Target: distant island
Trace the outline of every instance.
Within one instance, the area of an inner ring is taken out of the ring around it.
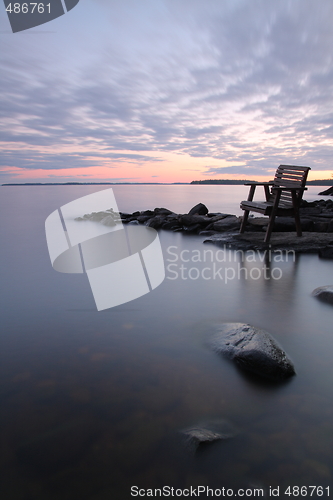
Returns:
[[[205,180],[193,181],[189,184],[196,185],[215,185],[235,185],[244,184],[250,182],[255,182],[252,180],[243,180],[221,179],[208,179],[210,180]],[[307,185],[313,185],[322,186],[326,185],[331,186],[333,185],[333,179],[327,179],[323,180],[317,180],[307,181]]]
[[[208,180],[203,180],[193,181],[189,184],[210,184],[237,185],[246,183],[250,182],[254,182],[253,181],[244,179],[243,180],[223,179],[210,179]]]

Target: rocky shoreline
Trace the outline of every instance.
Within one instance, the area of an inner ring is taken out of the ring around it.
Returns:
[[[155,229],[160,229],[191,234],[197,234],[205,237],[204,242],[223,246],[227,244],[229,248],[248,250],[252,249],[259,250],[267,248],[262,239],[268,223],[268,217],[249,217],[245,233],[239,235],[239,230],[242,217],[231,214],[219,213],[210,213],[207,207],[200,202],[186,214],[178,214],[166,208],[155,208],[154,210],[138,211],[131,214],[127,213],[119,213],[120,217],[123,224],[144,224]],[[309,252],[317,253],[324,258],[333,258],[333,200],[320,200],[309,202],[303,200],[300,210],[303,237],[296,237],[295,223],[293,217],[277,217],[269,246],[274,250],[281,250],[286,251],[292,249],[296,252],[301,253]]]
[[[81,221],[88,220],[96,221],[107,226],[113,226],[120,222],[131,225],[138,225],[142,224],[157,230],[161,229],[188,234],[197,234],[204,237],[204,242],[241,250],[265,250],[268,246],[273,250],[287,251],[292,250],[298,253],[317,253],[323,258],[333,258],[333,200],[320,200],[309,202],[303,200],[300,210],[300,215],[303,237],[297,237],[294,218],[290,217],[277,217],[269,245],[264,243],[264,235],[269,221],[269,217],[249,217],[245,233],[241,234],[239,232],[242,216],[217,212],[211,213],[205,205],[200,203],[194,207],[186,214],[178,214],[166,208],[157,208],[153,210],[137,211],[133,213],[122,213],[114,212],[112,208],[101,212],[96,212],[79,217],[75,220]]]

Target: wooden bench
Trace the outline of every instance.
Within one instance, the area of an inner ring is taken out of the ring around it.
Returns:
[[[245,211],[241,225],[240,233],[244,232],[250,211],[257,212],[269,216],[269,221],[264,241],[265,243],[269,243],[276,216],[293,216],[295,220],[297,236],[302,236],[301,226],[299,214],[299,209],[303,194],[307,188],[305,186],[308,173],[311,168],[302,166],[280,165],[276,172],[274,180],[270,182],[262,182],[264,183],[252,182],[246,183],[250,188],[248,199],[241,202],[240,207]],[[259,202],[253,201],[255,190],[257,186],[264,186],[266,202]]]

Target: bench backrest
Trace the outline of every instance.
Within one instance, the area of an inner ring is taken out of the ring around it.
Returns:
[[[272,190],[271,201],[273,201],[275,197],[276,191],[274,191],[274,187],[297,187],[304,188],[306,184],[308,173],[311,168],[302,166],[280,165],[277,170],[275,176],[273,183]],[[279,207],[283,208],[287,208],[292,206],[292,195],[290,191],[282,191],[280,200]],[[302,190],[298,195],[299,202],[301,201],[303,193]]]

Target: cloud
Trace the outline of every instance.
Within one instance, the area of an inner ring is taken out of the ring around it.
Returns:
[[[212,167],[207,170],[202,174],[205,176],[219,176],[227,174],[233,174],[242,175],[245,179],[248,176],[260,175],[260,176],[269,174],[272,172],[274,176],[276,170],[276,166],[271,168],[267,168],[258,166],[244,166],[234,165],[236,166],[224,167]]]
[[[158,162],[163,161],[161,158],[133,153],[99,153],[92,151],[69,153],[49,153],[44,150],[41,152],[36,149],[25,149],[23,148],[15,151],[12,149],[3,150],[0,160],[0,165],[7,166],[14,166],[18,165],[22,168],[29,169],[36,169],[54,170],[68,168],[81,168],[90,167],[93,165],[105,165],[109,168],[113,168],[113,163],[118,164],[124,162],[138,166],[148,161]]]
[[[205,157],[231,163],[230,170],[206,172],[216,175],[220,173],[240,173],[247,167],[256,175],[263,175],[284,162],[305,164],[325,170],[331,170],[333,117],[333,62],[331,57],[333,5],[329,0],[314,3],[309,0],[269,2],[263,0],[219,1],[174,0],[154,2],[150,0],[120,2],[99,0],[86,0],[69,19],[54,21],[57,32],[33,37],[3,37],[1,92],[4,99],[2,106],[2,138],[5,144],[2,165],[29,169],[36,168],[55,169],[104,165],[106,159],[142,163],[161,160],[159,153],[167,152],[184,153],[196,158]],[[60,154],[50,153],[49,149],[58,150]]]

